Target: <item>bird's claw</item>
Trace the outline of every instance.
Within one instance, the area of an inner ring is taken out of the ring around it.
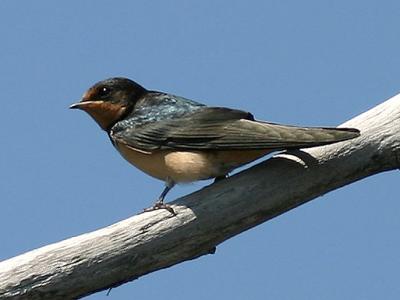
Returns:
[[[227,178],[229,176],[227,175],[222,175],[214,178],[214,182],[212,183],[216,183],[221,181]]]
[[[175,211],[173,209],[170,205],[166,204],[165,203],[161,201],[157,201],[153,206],[148,208],[144,209],[144,212],[148,212],[160,209],[165,209],[171,213],[171,214],[176,215]]]

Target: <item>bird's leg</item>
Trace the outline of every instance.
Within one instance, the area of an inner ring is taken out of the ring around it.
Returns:
[[[153,206],[144,210],[145,212],[160,209],[165,209],[172,213],[173,215],[177,215],[176,214],[170,205],[164,203],[164,199],[168,192],[175,186],[175,182],[172,179],[168,178],[167,179],[165,183],[165,187],[158,199]]]

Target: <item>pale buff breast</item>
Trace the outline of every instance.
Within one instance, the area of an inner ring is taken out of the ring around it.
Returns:
[[[269,153],[269,150],[247,150],[215,151],[187,151],[165,150],[160,150],[149,153],[141,151],[120,143],[116,143],[116,147],[124,158],[133,165],[151,176],[164,181],[170,177],[175,183],[184,182],[190,182],[199,180],[212,178],[225,175],[233,169],[250,162]]]

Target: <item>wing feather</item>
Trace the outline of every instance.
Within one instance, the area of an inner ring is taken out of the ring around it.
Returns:
[[[129,146],[146,151],[151,151],[159,149],[172,149],[191,150],[206,149],[229,150],[244,150],[267,149],[276,150],[311,147],[328,144],[353,138],[359,135],[359,131],[351,128],[297,127],[259,121],[254,120],[252,114],[242,111],[216,107],[206,107],[184,117],[170,120],[165,120],[132,127],[112,133],[112,138]]]

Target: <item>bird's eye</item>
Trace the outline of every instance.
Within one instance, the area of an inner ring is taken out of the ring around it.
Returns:
[[[99,96],[101,97],[105,97],[109,95],[111,91],[111,89],[107,87],[101,87],[99,90]]]

